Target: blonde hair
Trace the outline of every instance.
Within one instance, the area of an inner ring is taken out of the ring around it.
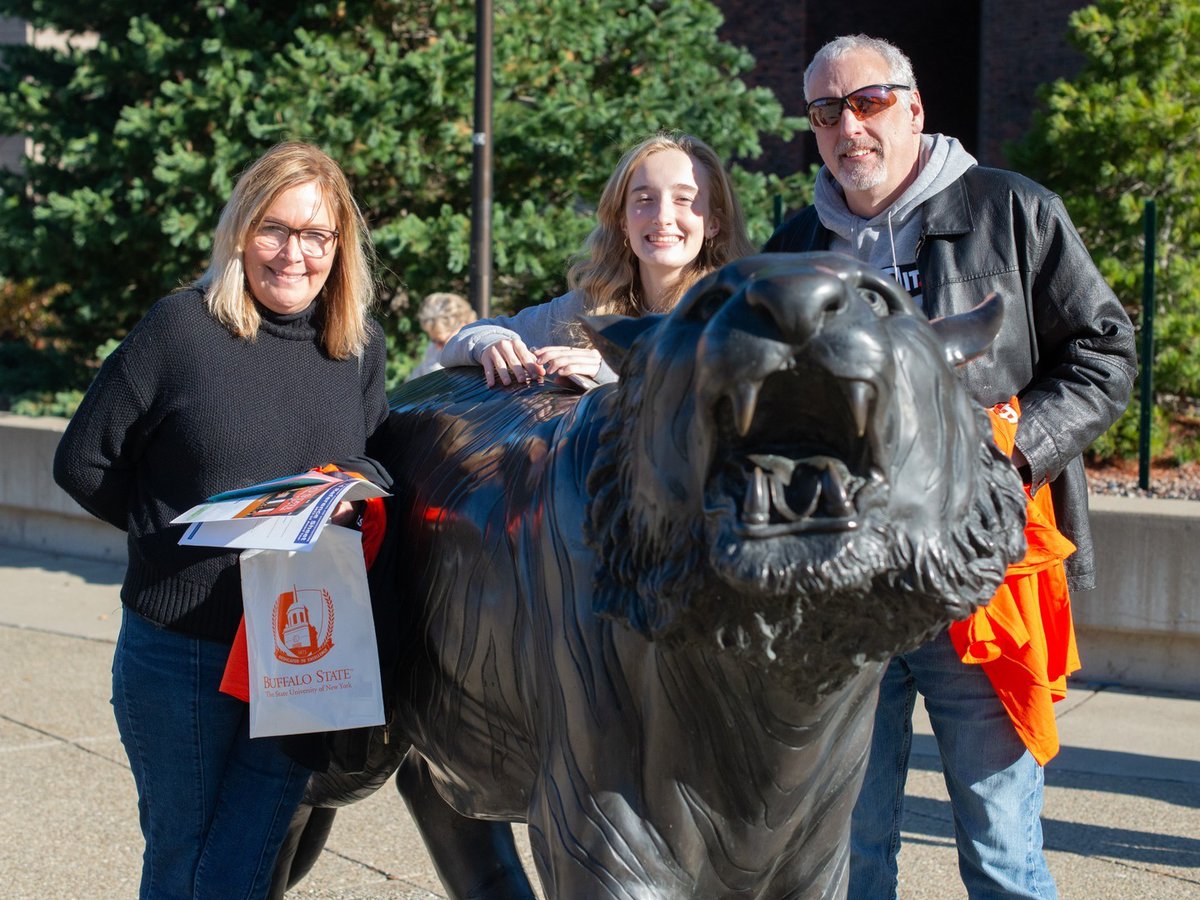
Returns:
[[[477,320],[477,315],[466,299],[456,293],[442,292],[434,292],[424,297],[417,313],[418,324],[428,336],[434,329],[454,333],[464,325]]]
[[[368,312],[375,298],[373,271],[374,253],[366,223],[351,193],[346,177],[340,166],[322,150],[307,143],[287,142],[275,145],[243,172],[222,212],[213,239],[213,248],[209,266],[196,284],[206,289],[206,303],[211,314],[239,338],[254,339],[262,319],[246,280],[242,253],[250,235],[269,206],[284,192],[299,185],[316,184],[331,211],[339,235],[330,274],[318,298],[319,314],[316,318],[322,346],[332,358],[343,359],[362,354],[368,339]]]
[[[623,228],[626,196],[634,171],[649,155],[668,150],[679,150],[697,162],[706,174],[710,216],[719,226],[718,234],[704,241],[699,254],[688,266],[666,302],[666,308],[672,307],[693,284],[709,272],[731,261],[756,252],[747,237],[744,216],[721,160],[709,146],[697,138],[681,132],[660,132],[642,141],[625,152],[604,188],[597,209],[598,224],[587,238],[584,251],[572,264],[567,275],[570,289],[582,291],[588,314],[621,314],[637,316],[645,311],[638,271],[638,260],[628,244]]]

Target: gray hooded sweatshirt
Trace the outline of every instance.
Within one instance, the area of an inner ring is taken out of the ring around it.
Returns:
[[[924,202],[950,185],[977,162],[955,138],[940,134],[922,134],[918,176],[892,205],[871,219],[860,218],[847,207],[843,190],[825,166],[820,169],[815,189],[814,202],[821,224],[833,233],[829,249],[849,255],[875,266],[894,277],[913,297],[917,303],[921,304],[921,287],[916,262],[918,245],[923,223],[921,208]]]

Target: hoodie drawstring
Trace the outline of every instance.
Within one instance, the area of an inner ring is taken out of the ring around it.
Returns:
[[[894,235],[892,223],[893,212],[890,207],[887,213],[887,220],[889,240],[891,249],[892,265],[892,272],[894,280],[899,284],[902,284],[901,275],[898,265]]]

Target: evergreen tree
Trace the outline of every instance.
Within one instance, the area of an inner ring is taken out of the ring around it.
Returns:
[[[1060,193],[1103,275],[1130,309],[1140,309],[1143,283],[1144,203],[1153,198],[1158,211],[1156,295],[1156,391],[1200,398],[1200,66],[1200,0],[1102,0],[1070,16],[1072,42],[1086,57],[1080,75],[1042,88],[1042,107],[1027,138],[1009,150],[1014,166]]]
[[[315,142],[342,163],[371,224],[384,267],[381,292],[388,329],[401,350],[408,350],[416,304],[429,290],[466,290],[469,258],[474,68],[474,5],[460,0],[346,0],[265,4],[236,0],[194,0],[173,4],[135,0],[0,0],[0,12],[71,36],[65,48],[5,47],[0,65],[0,132],[28,137],[37,149],[21,171],[0,178],[0,272],[13,296],[42,305],[40,342],[85,362],[124,333],[156,298],[200,274],[220,208],[240,171],[267,147],[285,138]],[[753,63],[747,52],[718,40],[719,12],[712,3],[692,0],[632,4],[618,0],[497,0],[494,21],[494,310],[509,310],[546,299],[563,288],[567,260],[592,226],[594,203],[623,146],[659,128],[690,130],[727,158],[754,158],[761,134],[789,135],[799,123],[786,117],[772,94],[740,80]],[[771,195],[785,189],[794,205],[808,180],[794,176],[788,183],[738,169],[736,176],[757,242],[769,235]]]

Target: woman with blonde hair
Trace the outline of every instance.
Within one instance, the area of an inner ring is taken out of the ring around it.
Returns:
[[[658,133],[630,148],[622,157],[602,192],[597,212],[598,223],[586,241],[585,249],[567,273],[570,292],[549,302],[524,309],[513,316],[481,320],[461,329],[442,351],[442,366],[481,365],[489,385],[538,379],[552,373],[605,383],[617,377],[587,340],[579,324],[581,316],[603,314],[637,315],[668,312],[697,280],[728,262],[755,252],[746,235],[744,217],[722,163],[713,150],[698,138],[682,133]]]
[[[272,148],[242,173],[219,220],[208,270],[197,282],[158,301],[105,361],[60,442],[54,461],[55,480],[86,509],[128,534],[128,563],[121,594],[124,615],[113,661],[113,708],[136,785],[145,846],[140,897],[266,897],[275,859],[311,771],[285,755],[277,738],[249,739],[247,704],[217,691],[242,612],[238,551],[178,546],[183,529],[170,521],[213,494],[334,462],[387,479],[366,459],[367,445],[386,419],[384,338],[367,311],[374,297],[369,236],[342,170],[326,153],[308,144],[286,143]],[[343,506],[334,521],[351,522],[355,510]]]

